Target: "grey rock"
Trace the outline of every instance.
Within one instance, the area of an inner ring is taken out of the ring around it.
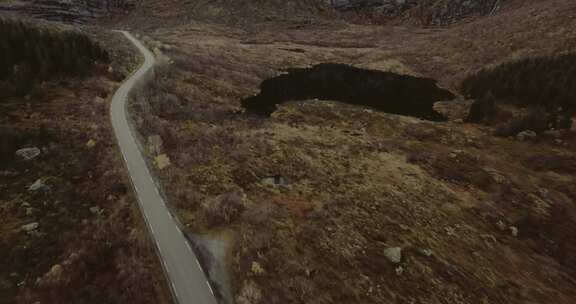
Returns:
[[[419,251],[421,252],[420,253],[425,256],[428,257],[430,257],[434,255],[433,251],[429,249],[423,249]]]
[[[516,135],[517,140],[522,141],[532,141],[537,138],[537,133],[531,130],[526,130],[521,132]]]
[[[262,183],[265,185],[274,186],[286,186],[287,184],[287,182],[285,178],[281,176],[277,175],[278,176],[272,176],[262,179]]]
[[[392,247],[385,249],[383,253],[386,258],[391,262],[397,264],[401,262],[402,258],[402,249],[399,247]]]
[[[41,178],[37,180],[27,189],[30,191],[36,192],[37,191],[46,192],[50,190],[50,187],[44,183],[43,179]]]
[[[89,148],[94,148],[92,147],[96,146],[97,142],[95,140],[91,139],[86,143],[86,147]]]
[[[518,228],[514,226],[511,226],[510,228],[511,234],[513,237],[517,237],[519,232]]]
[[[34,223],[31,223],[21,226],[21,229],[26,232],[31,232],[37,229],[38,229],[39,225],[40,224],[36,222],[32,222]]]
[[[97,96],[94,98],[94,102],[97,104],[103,104],[107,101],[104,98]]]
[[[99,207],[98,206],[94,206],[89,208],[90,212],[94,214],[101,214],[103,210]]]
[[[29,161],[32,160],[37,157],[41,154],[41,150],[39,148],[35,147],[30,147],[32,148],[23,148],[16,151],[15,154],[17,158],[25,161]]]

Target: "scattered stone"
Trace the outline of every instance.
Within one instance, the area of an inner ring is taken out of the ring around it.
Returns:
[[[428,257],[430,257],[434,255],[433,251],[429,249],[423,249],[419,251],[421,252],[420,253],[425,256]]]
[[[444,229],[447,235],[452,236],[457,236],[456,229],[453,227],[445,227]]]
[[[404,270],[405,269],[401,266],[399,266],[395,269],[396,275],[401,276],[403,274]]]
[[[92,139],[91,139],[86,143],[86,147],[89,148],[94,148],[92,147],[96,146],[96,141],[95,141]]]
[[[36,192],[37,191],[46,192],[50,190],[50,187],[44,183],[43,179],[41,178],[37,180],[27,189],[30,191]]]
[[[510,229],[511,233],[513,237],[517,237],[519,232],[518,228],[513,226],[511,226]]]
[[[103,211],[100,207],[96,206],[92,206],[94,207],[90,207],[89,209],[92,214],[96,214],[97,215],[102,213]]]
[[[399,228],[404,231],[411,231],[412,229],[408,226],[403,224],[399,224]]]
[[[170,159],[166,154],[162,154],[155,157],[155,158],[154,162],[158,169],[162,170],[166,168],[171,165]]]
[[[385,249],[383,253],[386,258],[391,262],[397,264],[401,262],[402,258],[402,249],[399,247],[392,247]]]
[[[160,135],[152,135],[148,137],[148,146],[150,153],[154,155],[158,155],[162,154],[163,147],[163,143],[162,139]]]
[[[277,176],[270,176],[263,179],[262,178],[262,182],[264,185],[273,186],[285,186],[287,183],[285,178],[279,175],[275,175]]]
[[[26,216],[30,216],[33,215],[34,211],[34,209],[32,208],[26,208],[25,213]]]
[[[537,133],[531,130],[526,130],[521,132],[516,135],[517,140],[522,141],[532,141],[536,139],[537,135]]]
[[[63,272],[63,267],[59,264],[57,264],[53,266],[52,267],[48,273],[46,273],[46,276],[50,278],[57,279],[58,279],[62,276]]]
[[[20,149],[15,152],[16,157],[21,160],[28,161],[32,160],[40,155],[41,151],[40,149],[36,147],[31,147],[33,148],[26,148]]]
[[[103,104],[105,103],[105,99],[101,97],[97,96],[94,98],[94,102],[97,104]]]
[[[32,223],[31,223],[21,226],[21,229],[26,232],[31,232],[39,228],[39,223],[35,222],[34,222]]]

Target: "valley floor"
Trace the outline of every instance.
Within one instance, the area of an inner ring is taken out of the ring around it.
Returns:
[[[445,28],[419,28],[407,26],[365,26],[297,16],[274,15],[247,23],[238,12],[218,21],[227,12],[209,4],[188,11],[187,3],[170,10],[171,1],[161,4],[149,3],[119,24],[139,31],[143,39],[164,63],[146,87],[133,98],[132,113],[172,203],[191,234],[225,235],[233,244],[227,260],[232,276],[232,289],[236,303],[572,303],[576,298],[574,235],[576,231],[576,145],[574,133],[564,132],[543,135],[532,141],[495,137],[492,127],[456,122],[430,122],[331,101],[314,100],[285,103],[267,119],[244,113],[239,101],[256,94],[261,81],[277,76],[284,69],[306,67],[319,63],[343,63],[358,67],[435,78],[441,86],[456,92],[462,79],[480,68],[531,56],[571,51],[576,42],[576,6],[568,1],[531,1],[521,5],[512,1],[496,15]]]

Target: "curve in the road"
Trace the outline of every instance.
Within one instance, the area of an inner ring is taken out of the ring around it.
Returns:
[[[184,234],[180,229],[160,194],[139,148],[136,137],[129,124],[126,107],[128,95],[135,85],[155,64],[154,55],[129,33],[124,31],[119,31],[141,52],[145,60],[141,67],[123,83],[113,96],[111,108],[111,116],[113,128],[133,184],[140,207],[156,245],[167,276],[170,283],[175,300],[180,304],[217,304],[216,300],[209,282],[200,264]]]

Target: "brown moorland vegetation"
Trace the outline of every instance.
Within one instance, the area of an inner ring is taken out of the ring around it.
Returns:
[[[440,86],[456,92],[464,78],[480,70],[515,60],[569,50],[576,42],[576,6],[569,1],[507,1],[496,14],[443,28],[425,29],[408,25],[368,26],[332,20],[333,15],[309,14],[313,9],[292,14],[281,5],[260,10],[249,3],[235,11],[233,22],[225,18],[231,9],[226,2],[178,1],[146,2],[121,24],[139,31],[142,39],[165,63],[131,103],[134,120],[144,140],[159,134],[163,142],[160,154],[170,159],[170,165],[156,170],[174,207],[191,234],[228,235],[234,244],[226,262],[231,272],[233,297],[237,303],[512,303],[542,302],[569,303],[574,302],[574,239],[575,223],[574,188],[576,177],[571,170],[575,149],[574,134],[566,131],[538,135],[534,140],[494,137],[494,127],[455,122],[429,122],[329,100],[284,101],[268,119],[245,114],[240,101],[258,94],[260,84],[293,68],[306,68],[321,63],[339,63],[361,68],[437,79]],[[400,263],[389,256],[396,246],[402,249]],[[156,160],[158,149],[148,149],[151,160]]]
[[[93,29],[83,32],[50,32],[45,40],[44,33],[33,30],[31,35],[41,35],[37,44],[31,41],[21,43],[37,45],[36,49],[25,48],[18,56],[18,65],[49,70],[53,77],[38,70],[33,79],[32,94],[25,96],[11,95],[0,103],[0,258],[0,303],[167,303],[170,299],[163,277],[162,270],[126,178],[122,161],[117,151],[109,120],[108,99],[120,82],[139,61],[120,35]],[[44,64],[35,61],[57,53],[74,57],[78,51],[80,58],[70,60],[83,61],[84,47],[96,46],[95,39],[106,45],[113,68],[98,68],[82,71],[76,70],[87,66],[66,66],[70,62],[57,60]],[[20,31],[28,31],[27,26],[35,25],[35,21],[12,24]],[[40,153],[32,153],[29,160],[16,151],[31,149]],[[4,33],[0,45],[9,48],[19,46],[6,43]],[[29,54],[40,49],[45,51]],[[8,82],[16,79],[10,76]]]

